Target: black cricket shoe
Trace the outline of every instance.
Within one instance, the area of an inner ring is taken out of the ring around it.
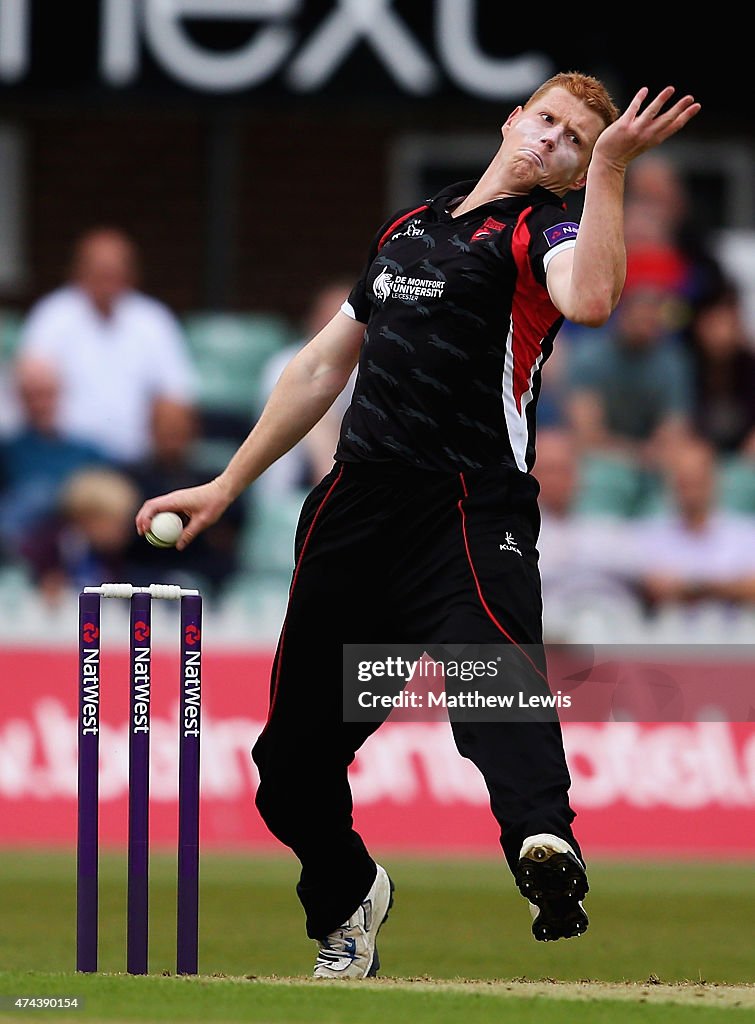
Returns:
[[[583,935],[588,926],[588,918],[581,903],[589,890],[585,867],[565,840],[549,834],[540,834],[526,838],[513,876],[522,895],[529,901],[532,918],[532,933],[537,941],[550,941]]]

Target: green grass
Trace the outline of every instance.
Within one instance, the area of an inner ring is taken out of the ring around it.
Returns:
[[[754,1011],[755,991],[748,1010],[707,1004],[715,986],[755,984],[752,923],[755,918],[755,873],[748,864],[592,864],[589,930],[581,939],[542,944],[530,937],[528,912],[502,861],[382,859],[396,882],[396,905],[380,939],[385,979],[415,979],[403,985],[384,982],[342,986],[274,981],[270,978],[306,979],[311,971],[315,945],[304,936],[302,911],[293,891],[298,869],[292,857],[204,856],[202,865],[200,952],[201,980],[160,976],[175,970],[175,857],[153,854],[151,870],[150,978],[128,978],[125,971],[125,857],[108,854],[101,857],[100,964],[101,976],[75,976],[75,865],[72,855],[0,852],[0,995],[80,995],[86,1007],[73,1019],[340,1022],[359,1024],[391,1018],[400,1022],[542,1020],[544,1002],[568,995],[559,1005],[558,1020],[601,1021],[705,1021]],[[647,1002],[612,999],[618,993],[597,983],[646,982],[651,976],[666,984],[693,982],[691,1005],[655,1002],[660,986],[648,986]],[[552,986],[552,995],[535,986],[499,984],[514,979],[595,982],[591,988]],[[498,981],[487,985],[423,985],[417,979]],[[31,1012],[5,1011],[0,1021],[22,1019]],[[573,1001],[587,990],[591,1001]]]
[[[0,974],[0,984],[17,986],[12,991],[56,994],[77,992],[83,1008],[71,1011],[15,1011],[0,1015],[0,1021],[19,1021],[30,1015],[79,1020],[158,1021],[249,1021],[270,1024],[385,1024],[385,1020],[418,1024],[542,1024],[543,1019],[556,1020],[560,1024],[632,1024],[639,1021],[663,1024],[701,1024],[752,1019],[752,1004],[743,1008],[651,1002],[639,991],[633,1000],[601,998],[598,991],[589,1000],[540,995],[510,995],[497,989],[486,991],[471,986],[469,991],[438,985],[392,986],[379,982],[355,983],[285,983],[206,979],[132,978],[125,976],[102,976],[71,979],[71,975],[16,976]]]

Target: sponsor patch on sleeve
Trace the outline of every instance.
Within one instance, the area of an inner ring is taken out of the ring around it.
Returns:
[[[550,248],[568,239],[572,240],[576,239],[579,225],[574,222],[563,222],[546,229],[543,233]]]

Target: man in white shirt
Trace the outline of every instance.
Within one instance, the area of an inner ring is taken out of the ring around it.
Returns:
[[[719,505],[716,455],[709,442],[695,438],[677,448],[667,470],[670,507],[668,515],[637,521],[635,547],[638,557],[638,572],[643,590],[649,602],[657,609],[672,605],[691,605],[703,602],[723,603],[732,606],[752,606],[755,602],[755,522],[752,517],[727,511]]]
[[[604,639],[609,628],[615,631],[615,642],[621,642],[622,623],[639,610],[636,594],[634,536],[629,521],[619,516],[587,514],[579,510],[581,479],[581,461],[574,433],[567,428],[553,427],[538,431],[537,455],[533,473],[540,485],[541,528],[537,546],[543,593],[545,639],[551,641],[573,642],[585,616],[594,632],[599,621],[604,632],[598,639]]]
[[[178,419],[189,413],[194,400],[194,371],[187,345],[177,318],[165,305],[137,290],[137,257],[133,242],[119,230],[101,227],[86,233],[76,244],[70,283],[41,298],[32,308],[23,327],[19,357],[33,356],[53,365],[61,381],[59,429],[63,436],[96,444],[115,462],[124,464],[137,461],[149,455],[151,422],[158,403]]]

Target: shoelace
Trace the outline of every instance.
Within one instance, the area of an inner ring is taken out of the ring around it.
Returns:
[[[317,959],[317,963],[334,963],[344,958],[345,954],[336,951],[325,949],[321,949],[318,954]]]
[[[341,958],[347,956],[353,959],[356,954],[356,943],[354,939],[346,936],[344,929],[339,929],[329,935],[322,941],[318,955],[318,959],[336,960]]]

